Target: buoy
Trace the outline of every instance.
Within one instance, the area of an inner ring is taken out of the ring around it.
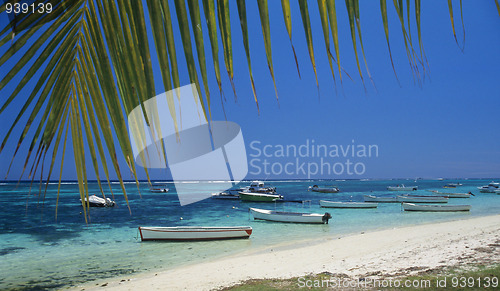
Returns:
[[[183,217],[180,217],[180,220],[183,220]]]

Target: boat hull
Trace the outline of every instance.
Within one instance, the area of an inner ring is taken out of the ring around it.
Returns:
[[[152,241],[156,240],[173,241],[187,241],[210,240],[236,239],[239,238],[248,238],[252,233],[252,228],[248,226],[243,226],[241,227],[139,227],[140,236],[142,241]]]
[[[357,202],[338,202],[321,200],[319,202],[321,207],[330,208],[351,208],[358,209],[373,208],[377,208],[378,204],[377,203]]]
[[[393,191],[414,191],[418,190],[418,186],[401,187],[394,186],[390,186],[386,188],[388,189],[386,190]]]
[[[268,210],[262,209],[250,208],[250,211],[255,219],[265,220],[269,221],[291,223],[296,223],[319,224],[328,224],[328,221],[331,216],[329,213],[322,214],[314,213],[304,213],[284,212]]]
[[[365,202],[369,202],[388,203],[396,203],[398,202],[396,197],[381,197],[370,195],[364,195],[364,200]]]
[[[280,195],[274,194],[256,193],[244,192],[239,192],[240,199],[243,201],[262,202],[274,202],[282,200],[284,198]]]
[[[446,203],[448,202],[448,198],[444,197],[438,197],[440,196],[434,197],[427,197],[409,196],[397,196],[397,201],[400,202],[420,203]]]
[[[469,205],[418,205],[411,203],[402,203],[404,211],[411,211],[432,212],[451,212],[470,211],[471,206]]]

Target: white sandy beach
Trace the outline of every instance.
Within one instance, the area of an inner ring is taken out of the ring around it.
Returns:
[[[413,226],[356,234],[340,238],[314,240],[308,243],[300,243],[268,247],[264,249],[247,251],[242,253],[208,262],[181,267],[170,270],[141,274],[93,282],[77,287],[78,290],[106,289],[113,290],[210,290],[233,285],[249,279],[280,278],[288,278],[326,272],[341,276],[347,276],[354,279],[373,276],[382,277],[411,274],[448,266],[456,266],[464,264],[488,264],[500,262],[500,215]]]

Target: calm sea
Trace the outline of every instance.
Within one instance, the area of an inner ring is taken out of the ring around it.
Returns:
[[[319,180],[313,181],[266,181],[288,200],[310,200],[310,203],[248,203],[236,201],[209,199],[186,206],[180,205],[172,183],[164,182],[171,191],[167,193],[150,193],[146,183],[140,183],[140,195],[135,182],[128,182],[126,186],[130,208],[130,213],[117,181],[112,186],[117,205],[113,208],[91,208],[90,213],[90,222],[86,225],[79,200],[78,187],[75,182],[63,182],[59,199],[56,219],[57,183],[50,184],[45,197],[38,195],[38,184],[33,185],[30,193],[30,183],[0,183],[0,202],[2,206],[0,217],[0,289],[46,289],[66,287],[94,280],[140,272],[171,268],[279,243],[326,237],[337,237],[356,232],[441,221],[464,219],[474,216],[500,214],[500,195],[480,193],[476,187],[490,183],[489,180],[358,180],[336,181]],[[339,201],[363,201],[363,194],[394,195],[386,190],[387,186],[400,184],[419,185],[418,193],[429,193],[425,190],[440,190],[446,192],[472,192],[477,195],[469,199],[450,199],[449,204],[472,204],[471,213],[403,213],[399,204],[380,204],[377,209],[322,209],[317,202],[321,199]],[[251,239],[208,242],[152,242],[140,243],[137,226],[230,226],[249,225],[253,227]],[[322,213],[330,212],[333,218],[328,225],[301,225],[254,221],[248,211],[249,207]],[[340,187],[341,193],[325,193],[307,192],[308,187],[314,184],[327,186],[332,185]],[[206,192],[216,188],[216,182],[190,182],[193,191]],[[451,182],[461,182],[463,186],[453,189],[441,189],[444,185]],[[99,193],[97,182],[89,183],[89,193]],[[241,182],[237,187],[247,186],[250,182]],[[104,193],[111,195],[108,186]]]

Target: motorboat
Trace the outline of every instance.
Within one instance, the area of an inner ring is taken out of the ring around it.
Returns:
[[[169,191],[169,189],[167,188],[150,188],[150,192],[157,193],[165,193]]]
[[[370,208],[377,208],[378,204],[377,203],[359,202],[340,202],[332,201],[320,200],[319,203],[321,207],[330,208],[353,208],[357,209]]]
[[[299,223],[322,224],[328,224],[328,220],[331,218],[331,214],[327,212],[325,214],[313,213],[286,212],[277,211],[262,209],[253,208],[249,208],[250,211],[255,219],[265,220],[270,221],[292,223]]]
[[[241,188],[240,189],[241,192],[263,193],[271,194],[275,194],[276,192],[276,187],[269,187],[265,186],[264,182],[260,181],[252,181],[249,186],[248,186]]]
[[[222,227],[208,227],[193,226],[189,227],[139,227],[140,236],[142,241],[158,240],[175,241],[186,241],[209,240],[236,239],[237,238],[249,238],[252,233],[252,227],[248,226]]]
[[[401,185],[393,186],[389,186],[388,185],[387,190],[392,191],[414,191],[418,190],[418,186],[406,186],[403,184]]]
[[[371,202],[390,203],[396,203],[398,202],[396,197],[377,196],[371,195],[364,195],[364,202]]]
[[[411,203],[402,203],[403,209],[406,211],[413,211],[434,212],[451,212],[466,211],[470,211],[471,207],[470,205],[425,205],[419,204],[419,205]]]
[[[282,201],[284,197],[282,195],[276,194],[259,193],[249,192],[238,192],[239,196],[242,201],[263,202],[277,202]]]
[[[115,206],[115,202],[109,198],[102,198],[95,195],[92,195],[88,197],[88,201],[87,198],[86,196],[84,199],[85,203],[89,202],[88,203],[88,205],[91,207],[111,207]]]
[[[216,199],[224,199],[235,200],[240,199],[240,198],[239,194],[237,194],[229,192],[222,192],[218,193],[212,193],[212,194],[211,198]]]
[[[497,183],[492,181],[492,182],[485,186],[478,187],[479,191],[483,193],[495,193],[496,190],[500,190],[500,183]]]
[[[313,185],[308,188],[309,191],[325,193],[336,193],[340,192],[339,188],[335,186],[329,187],[320,187],[317,185]]]

